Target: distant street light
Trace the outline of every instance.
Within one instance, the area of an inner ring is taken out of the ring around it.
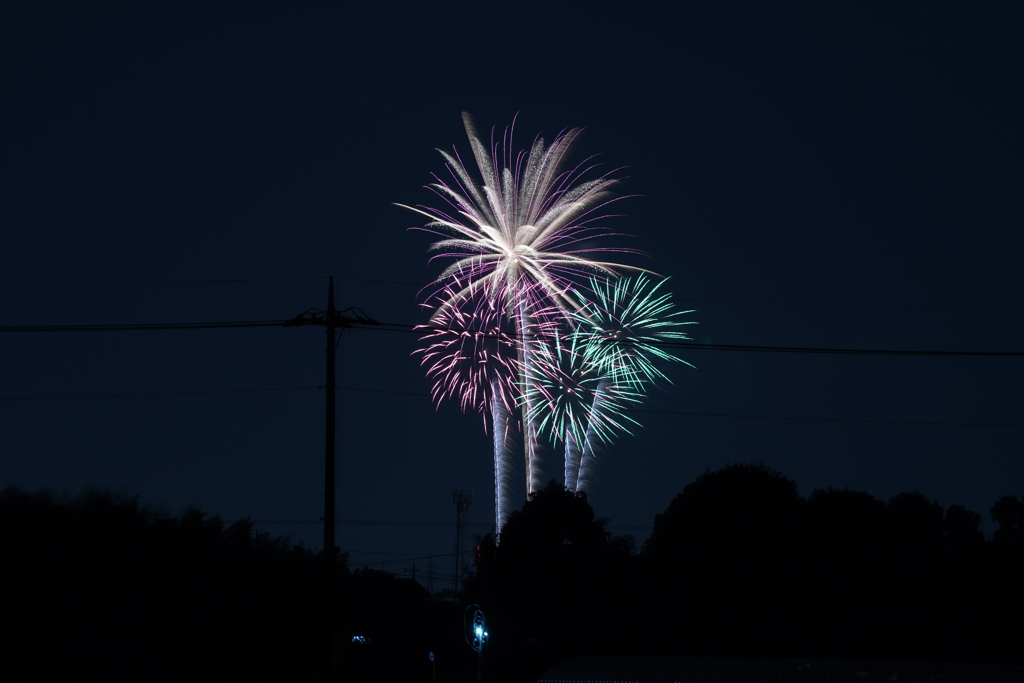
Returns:
[[[477,604],[472,604],[466,607],[465,617],[466,637],[467,643],[474,651],[478,653],[478,683],[482,682],[482,667],[484,647],[489,637],[487,629],[485,616],[481,608]]]

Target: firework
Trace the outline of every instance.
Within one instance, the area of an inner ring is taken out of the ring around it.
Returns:
[[[517,405],[514,399],[517,376],[517,339],[509,333],[507,320],[491,301],[481,297],[457,296],[445,288],[443,301],[447,304],[432,315],[431,324],[415,328],[426,332],[420,339],[426,345],[415,353],[422,354],[421,365],[425,366],[427,374],[434,382],[431,393],[434,401],[453,400],[458,402],[463,411],[488,411],[490,407],[492,393],[500,397],[506,409],[514,409]]]
[[[539,322],[530,312],[551,307],[567,317],[584,306],[574,295],[573,284],[588,277],[617,278],[621,269],[638,270],[618,263],[593,259],[595,253],[634,251],[593,246],[591,239],[614,234],[591,223],[610,200],[609,189],[616,181],[606,175],[590,180],[582,179],[593,167],[590,158],[565,171],[566,157],[579,129],[559,134],[549,146],[539,137],[527,152],[512,153],[512,129],[507,129],[501,141],[492,141],[490,150],[481,142],[468,115],[462,116],[482,183],[476,181],[458,156],[441,152],[453,179],[449,182],[440,179],[430,186],[450,208],[408,207],[431,220],[421,229],[445,237],[431,245],[436,256],[456,259],[440,274],[434,297],[438,300],[430,324],[437,326],[468,301],[485,301],[511,324],[516,341],[518,385],[524,387],[535,350]],[[536,452],[536,427],[532,422],[529,394],[519,402],[528,494],[543,484]],[[485,395],[483,382],[478,377],[476,388],[463,388],[458,395]],[[453,390],[441,395],[456,395]]]
[[[468,115],[464,114],[464,122],[483,183],[478,186],[458,156],[441,152],[454,179],[451,184],[439,179],[429,186],[450,205],[452,212],[426,207],[406,207],[431,219],[422,229],[446,237],[431,245],[436,257],[455,258],[436,281],[455,295],[450,305],[456,305],[459,298],[481,290],[492,302],[502,302],[512,318],[520,315],[515,306],[525,295],[545,299],[568,312],[582,307],[570,292],[574,280],[596,273],[613,278],[618,276],[617,269],[641,270],[621,264],[591,259],[591,254],[603,252],[632,252],[636,250],[580,245],[585,240],[614,233],[588,224],[598,217],[592,214],[610,201],[609,188],[617,181],[606,176],[584,182],[582,178],[592,167],[590,158],[568,171],[561,170],[578,128],[559,135],[549,146],[539,137],[528,151],[511,158],[511,130],[488,151],[479,139]]]
[[[592,293],[582,308],[573,315],[575,324],[586,340],[585,354],[590,361],[604,367],[606,374],[613,375],[624,373],[624,381],[669,382],[668,378],[657,366],[659,361],[687,363],[671,352],[663,343],[691,339],[681,328],[696,322],[679,319],[694,310],[674,310],[670,292],[659,291],[668,279],[656,280],[642,274],[637,276],[614,281],[590,280],[589,288]]]
[[[626,431],[621,423],[606,423],[603,418],[625,408],[636,397],[642,397],[647,387],[660,382],[671,383],[657,365],[662,362],[680,362],[693,367],[666,348],[665,342],[689,340],[682,327],[696,323],[679,319],[693,310],[675,311],[670,294],[659,290],[667,279],[656,281],[644,274],[611,282],[591,279],[589,285],[591,294],[583,308],[571,316],[574,327],[572,343],[580,357],[579,365],[591,367],[591,374],[599,379],[594,390],[593,407],[589,413],[575,413],[587,418],[585,436],[581,442],[577,471],[565,480],[577,482],[575,490],[585,490],[593,467],[594,451],[599,442],[608,443],[614,431]],[[633,425],[639,423],[626,416]]]
[[[427,332],[421,337],[424,347],[416,352],[422,355],[421,364],[434,382],[431,393],[434,401],[439,404],[443,400],[456,401],[464,412],[476,411],[484,415],[485,431],[489,416],[494,445],[496,529],[501,529],[508,515],[514,456],[509,437],[509,427],[517,406],[514,400],[518,375],[516,340],[503,329],[508,324],[487,299],[458,297],[446,289],[443,301],[459,301],[459,305],[446,306],[433,320],[432,324],[418,328]]]
[[[624,411],[642,402],[641,381],[630,376],[633,371],[627,367],[614,367],[615,359],[605,359],[596,363],[595,353],[586,353],[590,335],[574,332],[564,335],[557,335],[541,348],[527,372],[527,384],[523,393],[531,398],[529,420],[554,442],[562,442],[565,453],[565,487],[573,491],[580,490],[582,483],[579,479],[581,463],[584,454],[592,453],[595,439],[608,444],[617,432],[630,432],[630,426],[639,424]]]
[[[430,219],[421,229],[442,237],[431,246],[434,258],[454,259],[438,277],[427,301],[432,314],[423,336],[422,363],[433,382],[433,399],[457,401],[464,411],[480,411],[494,438],[496,530],[499,534],[507,517],[514,433],[521,434],[528,495],[542,484],[537,450],[539,436],[565,447],[565,487],[574,491],[585,489],[597,446],[639,424],[626,412],[640,404],[648,387],[669,380],[658,367],[662,361],[680,361],[662,345],[667,341],[686,340],[679,317],[688,311],[675,311],[660,282],[646,276],[644,270],[596,257],[603,252],[639,252],[603,246],[594,240],[616,234],[592,224],[611,200],[609,190],[616,181],[607,175],[586,180],[594,166],[590,158],[569,169],[566,159],[579,130],[564,131],[548,145],[538,137],[528,151],[513,152],[511,127],[488,147],[482,143],[467,114],[463,119],[480,179],[476,180],[457,154],[442,153],[452,178],[428,186],[448,204],[445,208],[407,207]],[[635,278],[621,277],[627,270],[639,273]]]

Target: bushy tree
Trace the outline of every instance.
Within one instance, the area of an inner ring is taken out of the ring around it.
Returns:
[[[630,537],[613,537],[604,527],[607,520],[597,519],[585,493],[570,492],[553,480],[546,487],[532,494],[520,511],[512,512],[497,544],[490,535],[478,541],[476,574],[468,583],[470,598],[480,603],[490,616],[497,656],[507,653],[506,666],[512,666],[525,647],[535,661],[584,652],[598,651],[619,632],[620,619],[632,613],[627,609],[635,547]],[[522,675],[541,674],[542,670]]]
[[[801,535],[803,504],[794,482],[762,464],[732,464],[717,471],[705,473],[684,488],[663,513],[655,516],[653,533],[645,545],[643,553],[650,592],[645,603],[655,612],[648,619],[661,638],[661,645],[671,650],[676,642],[686,641],[693,652],[718,653],[742,651],[755,654],[775,649],[786,636],[801,601],[793,597],[802,590]]]
[[[277,680],[315,674],[320,608],[317,593],[324,567],[311,551],[256,531],[247,519],[230,525],[192,508],[177,518],[139,503],[137,497],[90,489],[75,497],[25,492],[11,487],[0,494],[0,568],[6,580],[0,585],[0,603],[4,617],[0,624],[0,679],[55,680],[71,677],[91,679],[114,677],[136,680]]]
[[[993,520],[999,526],[993,535],[993,541],[1001,553],[1008,557],[1020,562],[1024,562],[1024,497],[1008,495],[1000,499],[991,507],[990,513]]]

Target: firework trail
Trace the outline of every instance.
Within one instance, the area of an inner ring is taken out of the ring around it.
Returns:
[[[573,283],[591,277],[615,279],[619,270],[643,270],[613,262],[594,260],[593,255],[603,252],[631,252],[635,250],[593,246],[592,239],[615,234],[589,224],[601,216],[594,214],[611,200],[607,190],[616,182],[606,175],[590,180],[582,179],[593,167],[590,158],[565,171],[567,155],[579,129],[560,134],[548,145],[538,137],[528,151],[512,152],[512,127],[488,148],[482,143],[468,115],[462,116],[482,183],[476,181],[458,156],[441,152],[453,179],[449,182],[439,179],[430,187],[448,204],[448,208],[408,207],[431,220],[421,229],[444,237],[432,245],[435,256],[456,259],[439,276],[431,325],[437,327],[465,303],[487,301],[490,310],[499,311],[515,332],[518,386],[523,386],[537,350],[538,320],[530,312],[552,307],[566,318],[585,307],[573,294]],[[528,495],[542,485],[537,450],[537,430],[531,419],[530,396],[520,397],[515,386],[501,403],[506,411],[509,403],[519,404]],[[478,376],[470,375],[466,381],[475,382],[477,387],[441,392],[441,396],[483,395],[487,391]]]
[[[509,427],[517,408],[515,399],[518,370],[516,339],[506,332],[507,322],[491,302],[481,297],[458,296],[449,290],[444,290],[442,300],[459,304],[447,306],[431,319],[433,324],[417,328],[427,332],[420,339],[426,345],[415,353],[422,354],[421,363],[426,369],[427,376],[434,381],[431,392],[434,402],[438,404],[443,400],[457,401],[464,412],[477,411],[484,415],[485,431],[489,415],[494,445],[496,529],[501,530],[510,511],[509,504],[515,454],[509,439]]]
[[[586,333],[573,332],[554,336],[538,353],[533,364],[527,370],[527,384],[523,394],[530,397],[530,418],[540,431],[556,442],[563,442],[565,451],[565,487],[572,491],[581,490],[579,478],[582,459],[586,453],[592,453],[595,439],[608,444],[616,432],[630,431],[630,426],[639,424],[625,412],[631,406],[639,405],[643,398],[641,380],[631,376],[634,371],[628,367],[612,367],[616,361],[605,359],[596,363],[593,352],[588,353],[589,337]]]
[[[508,437],[509,422],[511,413],[505,405],[501,389],[496,380],[492,380],[491,409],[493,432],[493,442],[495,481],[495,530],[498,535],[503,528],[510,512],[510,503],[512,464],[514,457],[509,446]]]

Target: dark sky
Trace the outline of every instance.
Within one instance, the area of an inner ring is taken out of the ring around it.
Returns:
[[[206,284],[179,281],[338,277],[338,301],[386,322],[422,323],[414,286],[436,276],[417,217],[391,204],[432,202],[423,185],[444,166],[435,148],[467,148],[459,111],[470,110],[482,130],[516,121],[520,144],[574,126],[586,127],[577,151],[623,171],[621,216],[607,222],[650,256],[641,264],[669,277],[674,296],[694,313],[696,342],[819,347],[1021,351],[1024,329],[1021,8],[1016,4],[700,3],[663,11],[640,7],[483,4],[466,13],[448,12],[438,3],[296,7],[204,3],[25,3],[0,19],[0,283],[0,298],[0,325],[283,319],[325,304],[325,279]],[[0,401],[0,484],[76,491],[86,484],[122,489],[178,513],[189,502],[229,519],[316,519],[321,512],[323,391],[311,390],[154,397]],[[736,461],[761,461],[795,479],[802,493],[829,486],[866,490],[881,498],[914,488],[944,505],[960,503],[983,514],[1001,495],[1023,493],[1022,427],[845,423],[661,414],[642,416],[643,429],[607,450],[591,497],[598,512],[620,526],[647,526],[697,474]],[[1023,423],[1021,358],[825,356],[693,350],[654,410],[722,415],[924,422]],[[0,335],[2,398],[308,387],[324,384],[322,328]],[[473,521],[493,520],[492,460],[480,418],[433,406],[425,396],[344,390],[339,401],[339,518],[441,522],[452,519],[451,489],[474,489]],[[339,385],[423,395],[429,386],[414,357],[411,334],[353,330],[340,342]],[[337,542],[361,564],[451,551],[450,528],[343,525]],[[318,524],[260,526],[318,546]],[[545,471],[557,477],[560,458],[551,453]],[[158,281],[177,284],[48,284]]]

